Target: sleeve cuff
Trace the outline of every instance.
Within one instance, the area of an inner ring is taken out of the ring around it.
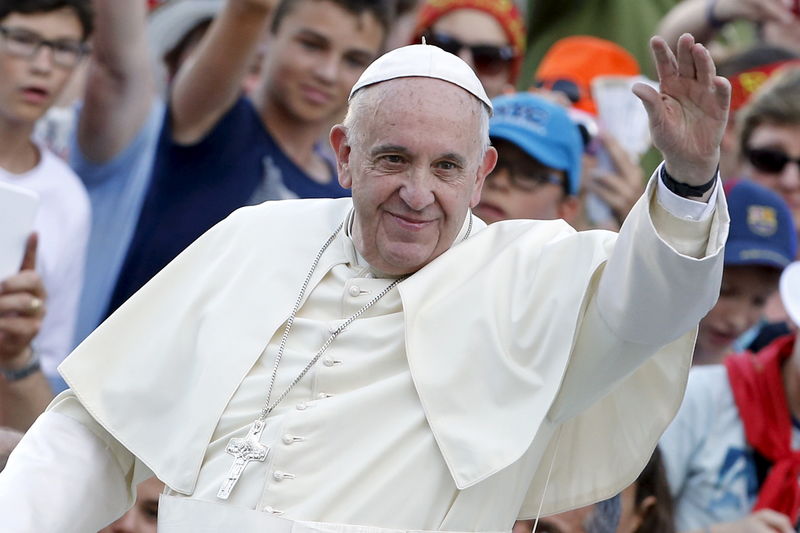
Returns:
[[[660,165],[655,174],[656,178],[658,182],[656,196],[658,203],[667,211],[672,215],[678,218],[686,220],[699,221],[707,220],[713,212],[716,206],[716,188],[720,186],[720,182],[719,171],[717,174],[717,179],[708,202],[694,200],[682,197],[670,191],[658,177],[660,174]]]

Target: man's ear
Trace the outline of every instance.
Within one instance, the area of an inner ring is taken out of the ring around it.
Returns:
[[[493,170],[496,164],[498,156],[496,149],[494,147],[490,146],[486,151],[479,166],[474,187],[470,201],[470,208],[477,206],[480,201],[482,188],[486,178]]]
[[[337,124],[331,129],[330,136],[330,142],[336,156],[337,162],[338,180],[341,186],[345,188],[351,188],[352,184],[352,176],[350,172],[350,162],[351,148],[347,136],[347,130],[342,124]]]

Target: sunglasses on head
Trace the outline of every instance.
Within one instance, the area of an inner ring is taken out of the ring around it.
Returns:
[[[426,43],[440,48],[455,55],[459,55],[462,49],[470,50],[476,73],[480,75],[497,75],[510,65],[516,55],[512,46],[503,46],[480,44],[473,45],[465,43],[449,35],[438,32],[430,32],[425,34]]]
[[[800,157],[796,158],[791,158],[784,152],[778,149],[766,148],[752,148],[747,150],[745,154],[750,164],[759,171],[776,174],[780,173],[788,163],[793,162],[800,167]]]
[[[570,101],[573,105],[581,100],[581,91],[579,86],[574,81],[567,79],[556,79],[554,80],[538,80],[534,82],[535,87],[563,93]]]

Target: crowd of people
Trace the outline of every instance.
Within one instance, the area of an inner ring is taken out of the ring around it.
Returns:
[[[353,467],[298,510],[373,527],[386,517],[368,509],[372,499],[328,493],[350,489],[358,476],[382,488],[392,482],[431,501],[430,515],[394,500],[397,529],[566,533],[759,533],[800,531],[800,343],[794,344],[800,315],[800,28],[800,4],[778,0],[666,0],[644,20],[578,33],[595,8],[536,0],[16,0],[0,2],[0,184],[34,191],[39,198],[35,221],[4,254],[18,255],[19,271],[0,281],[0,473],[12,451],[42,413],[71,416],[93,433],[135,491],[118,496],[131,509],[101,532],[155,532],[160,495],[203,494],[229,466],[231,437],[248,435],[243,404],[269,388],[302,411],[336,394],[330,378],[317,374],[307,402],[294,387],[320,366],[337,369],[343,361],[321,351],[305,369],[292,358],[335,342],[344,350],[368,330],[402,332],[388,317],[406,315],[404,346],[369,341],[382,366],[374,380],[387,388],[400,378],[388,356],[406,351],[424,418],[398,416],[391,436],[409,445],[408,455],[394,457],[394,468],[432,477],[418,486],[384,467]],[[216,372],[200,363],[175,382],[189,406],[157,418],[152,427],[164,427],[195,406],[218,411],[208,431],[180,430],[202,445],[196,464],[161,457],[145,420],[122,429],[110,408],[171,381],[138,373],[176,371],[167,357],[225,358],[238,350],[254,352],[249,365]],[[464,340],[437,344],[420,318],[464,310],[477,298],[498,322],[478,322]],[[508,339],[514,349],[493,351],[472,363],[488,386],[466,371],[432,372],[419,355]],[[400,185],[396,196],[387,192],[399,175],[424,181],[423,149],[437,147],[441,137],[457,139],[477,158],[475,187],[460,190],[473,161],[450,151],[429,164],[435,186]],[[524,418],[453,430],[474,420],[448,414],[481,401]],[[430,202],[442,203],[442,235],[429,249],[400,237],[402,231],[423,233]],[[264,301],[293,303],[272,285],[243,281],[256,268],[300,294],[290,316],[283,307],[267,312]],[[574,272],[575,284],[532,303],[515,300],[516,290],[543,290],[560,270]],[[493,404],[499,390],[512,391],[522,383],[552,396],[541,415],[518,395]],[[302,278],[327,230],[316,230],[317,218],[335,219],[352,194],[354,208]],[[422,291],[404,280],[443,271],[442,254],[466,262],[427,287],[425,304],[411,305]],[[567,371],[535,359],[533,376],[515,371],[525,350],[550,350]],[[378,402],[362,367],[345,380],[363,402]],[[497,435],[464,455],[496,454],[473,465],[459,455],[479,430]],[[420,45],[459,57],[477,77],[476,88],[458,70]],[[191,387],[227,383],[236,380],[219,406]],[[263,434],[287,446],[302,447],[315,431]],[[680,102],[689,129],[670,137],[671,101]],[[455,289],[487,273],[500,281],[464,296]],[[479,503],[489,510],[516,507],[511,524],[481,516]],[[605,365],[584,353],[610,351],[636,360]],[[463,379],[458,401],[444,400],[434,391]],[[530,237],[514,220],[567,221],[530,226],[549,237]],[[401,220],[398,230],[370,211],[373,201]],[[519,323],[569,320],[576,333]],[[316,264],[333,252],[346,258],[314,278]],[[296,316],[298,333],[315,338],[308,346],[286,343]],[[575,471],[597,463],[594,485],[581,484]],[[373,426],[352,431],[382,431],[385,416],[358,412]],[[468,238],[506,262],[490,263],[469,248]],[[233,286],[234,304],[199,286]],[[540,444],[537,454],[512,450],[516,437]],[[618,258],[635,237],[647,257]],[[671,293],[659,268],[687,279]],[[683,78],[700,84],[718,99],[696,97]],[[277,372],[285,347],[289,374],[304,370],[295,381]],[[270,469],[269,478],[291,485],[291,471]],[[622,487],[606,480],[628,475],[629,461],[638,474]],[[622,264],[652,271],[649,277],[619,273]],[[229,252],[233,245],[261,249],[263,257]],[[606,327],[620,342],[588,341]],[[278,517],[283,506],[243,503]],[[477,517],[474,530],[458,517],[469,507]],[[656,76],[640,54],[648,45],[655,58]],[[314,330],[332,308],[343,316]],[[423,71],[424,60],[446,70],[446,75]],[[511,472],[511,464],[528,470],[533,482]],[[287,267],[279,257],[309,252]],[[643,32],[663,39],[629,44]],[[620,2],[601,3],[614,20]],[[536,249],[534,264],[515,245]],[[274,320],[276,336],[256,337]],[[402,68],[384,60],[408,53]],[[269,217],[245,208],[269,204]],[[116,368],[127,353],[141,362]],[[425,445],[445,456],[434,465]],[[629,415],[638,429],[614,425]],[[41,436],[30,435],[27,449],[35,451]],[[240,303],[249,318],[230,318]],[[341,199],[329,205],[295,199]],[[369,439],[365,454],[384,450]],[[257,486],[242,476],[242,492]],[[97,392],[83,374],[103,384]],[[352,512],[329,503],[338,497]],[[616,326],[617,311],[630,323]],[[18,224],[0,213],[3,226]]]

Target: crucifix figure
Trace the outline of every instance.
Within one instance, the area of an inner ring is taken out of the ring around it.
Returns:
[[[261,462],[265,461],[268,455],[269,451],[268,447],[260,443],[261,434],[266,424],[263,420],[257,419],[253,424],[244,438],[234,438],[230,440],[226,448],[226,452],[234,457],[234,462],[229,470],[228,475],[220,488],[218,492],[217,497],[221,499],[227,499],[240,477],[244,469],[250,461],[257,461]]]

